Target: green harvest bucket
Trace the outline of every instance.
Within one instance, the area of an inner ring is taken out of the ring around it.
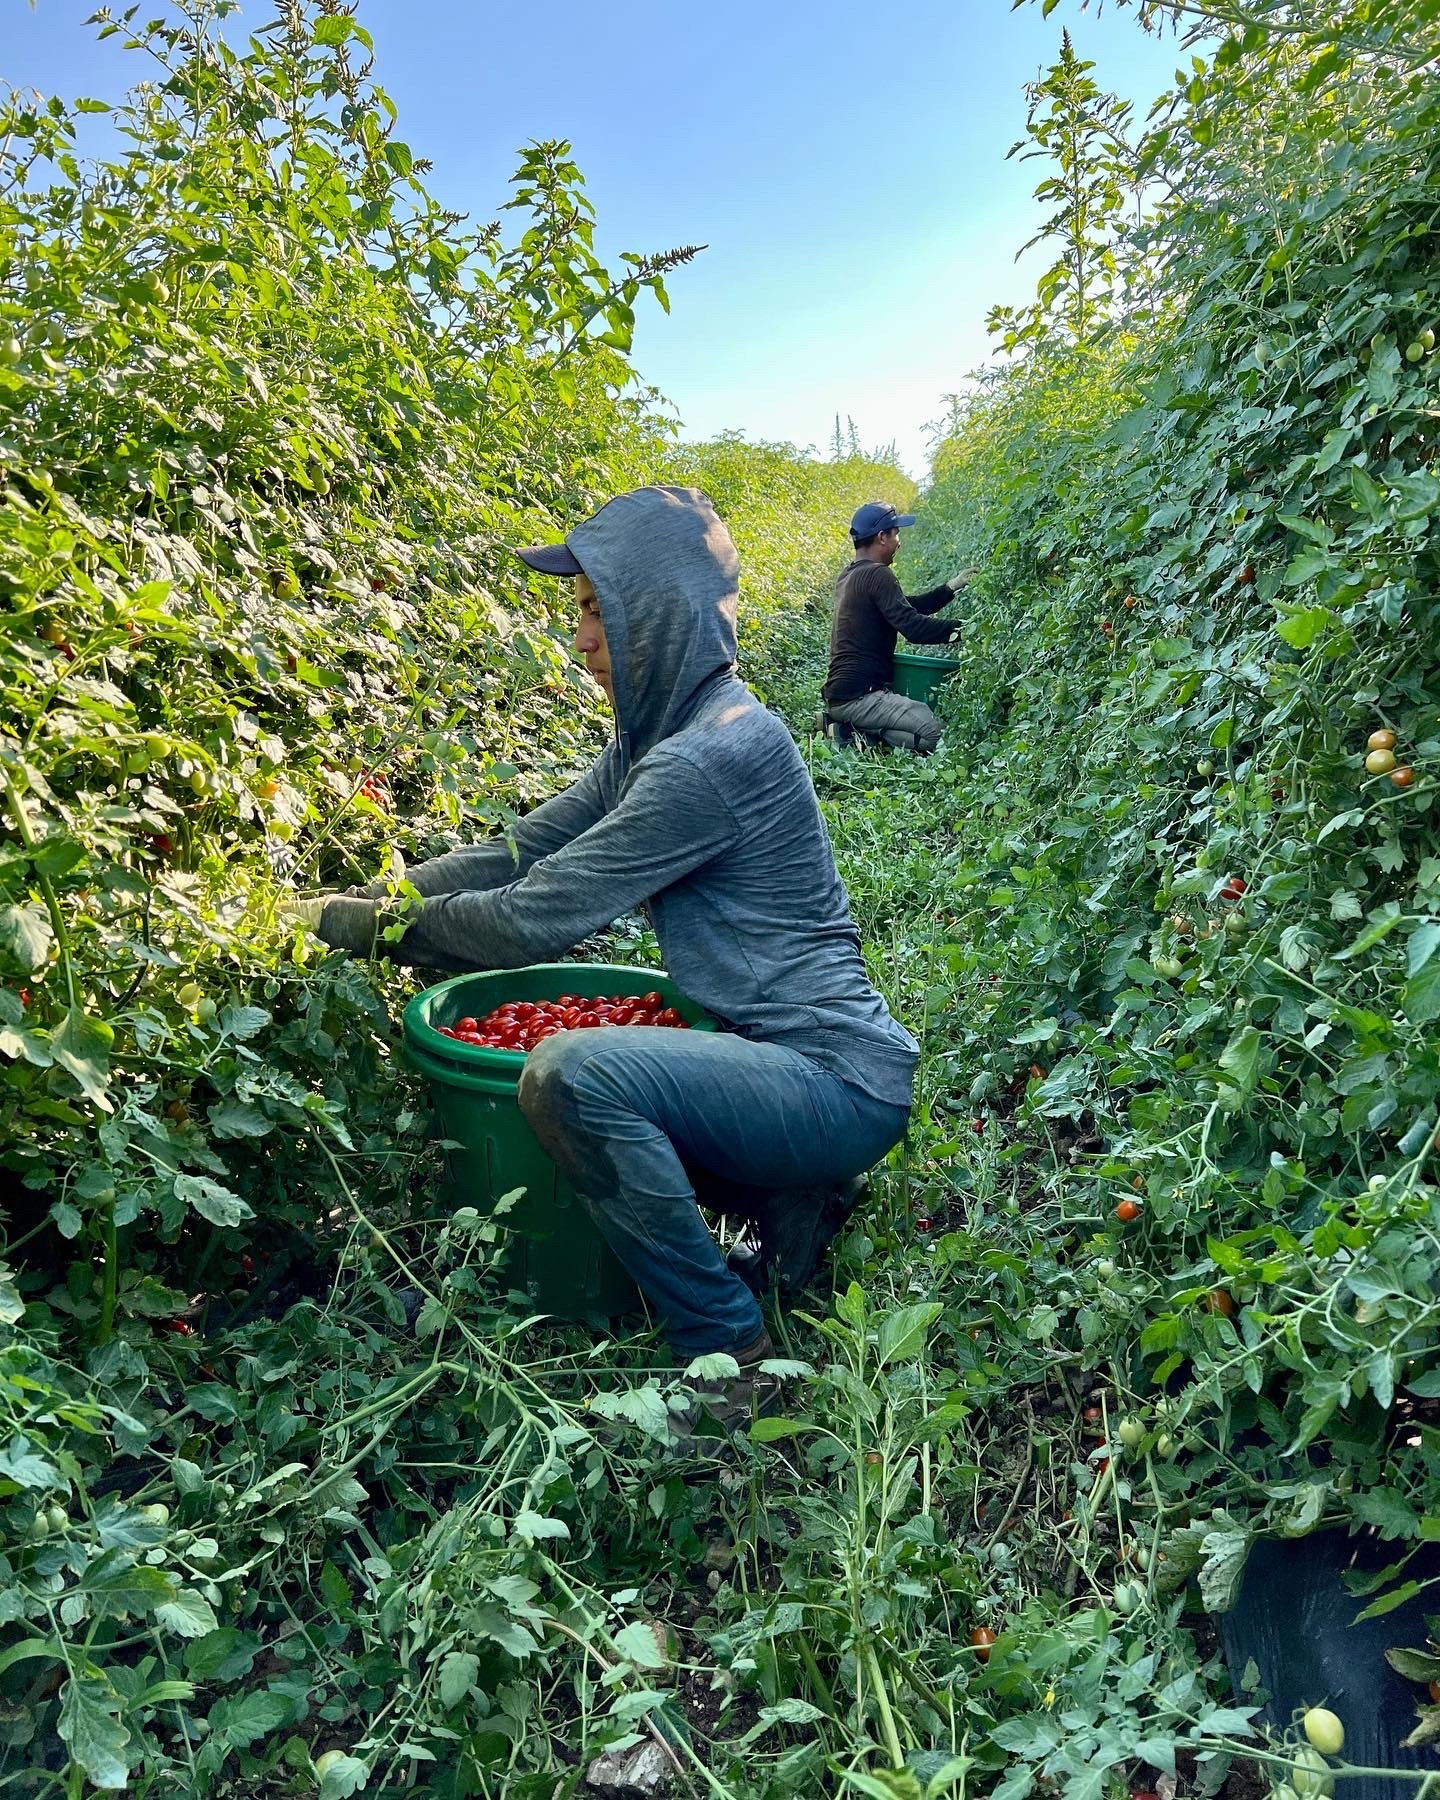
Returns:
[[[956,658],[927,656],[897,650],[894,656],[895,673],[894,691],[906,697],[930,704],[941,683],[958,670],[959,664]]]
[[[660,990],[693,1028],[714,1030],[714,1024],[660,972],[624,966],[568,963],[462,975],[425,990],[409,1003],[402,1017],[406,1059],[429,1080],[440,1134],[459,1145],[449,1153],[448,1185],[451,1201],[485,1212],[506,1193],[526,1190],[504,1220],[510,1234],[502,1267],[513,1286],[526,1291],[537,1310],[568,1318],[613,1317],[635,1309],[639,1299],[633,1282],[604,1242],[571,1187],[535,1137],[517,1102],[517,1084],[526,1060],[523,1052],[490,1049],[446,1039],[436,1028],[468,1015],[479,1018],[504,1002],[554,1000],[564,992],[587,998],[620,992]]]

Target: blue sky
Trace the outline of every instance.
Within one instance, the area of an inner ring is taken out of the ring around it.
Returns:
[[[1084,12],[1067,0],[1045,21],[1035,0],[1013,12],[1003,0],[917,0],[893,14],[853,0],[728,0],[703,11],[667,0],[549,1],[536,8],[461,0],[360,0],[359,17],[377,41],[376,75],[399,107],[401,136],[436,164],[428,184],[446,204],[484,221],[503,199],[517,148],[531,138],[569,137],[598,211],[601,252],[708,242],[706,255],[671,279],[672,316],[646,308],[635,344],[639,371],[674,401],[689,436],[740,428],[747,436],[826,445],[836,411],[852,416],[867,446],[895,440],[911,473],[923,474],[927,423],[987,352],[984,318],[991,304],[1027,300],[1042,266],[1039,251],[1013,262],[1040,215],[1030,196],[1042,166],[1004,159],[1024,125],[1023,87],[1056,53],[1064,24],[1104,85],[1147,107],[1185,58],[1173,40],[1145,36],[1129,11]],[[49,92],[114,98],[142,65],[83,25],[97,0],[0,0],[0,80]],[[262,0],[242,12],[251,25],[272,15]]]

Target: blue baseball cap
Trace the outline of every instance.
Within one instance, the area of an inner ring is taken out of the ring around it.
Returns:
[[[531,568],[541,573],[561,577],[572,577],[583,572],[580,564],[566,544],[562,543],[518,548],[513,552]]]
[[[849,528],[851,537],[858,540],[868,538],[889,530],[910,526],[916,523],[916,515],[901,514],[893,504],[875,501],[862,504],[853,515]]]

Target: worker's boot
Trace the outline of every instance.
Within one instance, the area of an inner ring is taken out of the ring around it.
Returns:
[[[779,1382],[775,1376],[761,1373],[757,1365],[778,1354],[768,1332],[763,1328],[751,1344],[732,1352],[739,1369],[738,1375],[699,1382],[696,1389],[696,1401],[725,1431],[732,1433],[745,1433],[754,1419],[773,1409],[779,1400]]]
[[[829,1247],[868,1191],[865,1177],[857,1177],[837,1185],[820,1185],[764,1191],[758,1198],[755,1213],[744,1234],[727,1256],[727,1265],[758,1294],[766,1293],[774,1283],[782,1300],[794,1300],[813,1279]]]

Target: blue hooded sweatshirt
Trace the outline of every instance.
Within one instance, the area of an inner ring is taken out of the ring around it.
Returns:
[[[735,672],[738,559],[727,529],[698,490],[655,486],[618,496],[567,536],[566,543],[593,583],[607,639],[616,717],[616,736],[580,781],[520,819],[510,836],[444,854],[407,873],[425,900],[392,956],[427,968],[482,971],[551,960],[645,902],[668,970],[685,994],[743,1037],[789,1046],[880,1101],[908,1105],[918,1048],[870,983],[809,774],[786,727],[757,701]],[[331,943],[362,953],[375,941],[375,909],[341,897],[326,906],[319,932]]]

